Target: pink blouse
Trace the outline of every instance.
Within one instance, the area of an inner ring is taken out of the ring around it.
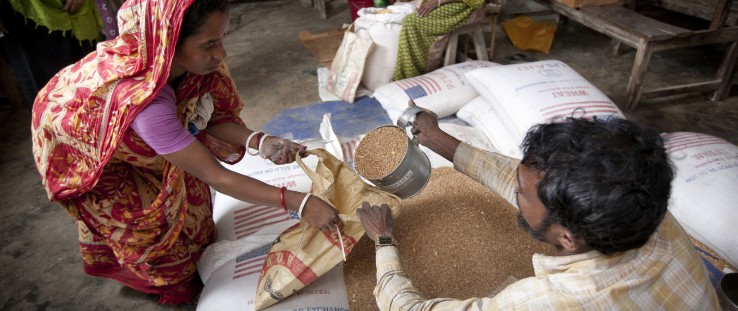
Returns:
[[[170,154],[179,151],[183,149],[196,140],[196,139],[181,123],[178,119],[176,112],[176,98],[174,89],[170,85],[165,85],[159,92],[154,100],[136,116],[131,125],[132,129],[153,149],[160,155]]]

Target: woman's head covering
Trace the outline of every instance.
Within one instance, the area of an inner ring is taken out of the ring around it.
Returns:
[[[50,199],[61,200],[73,197],[92,189],[104,166],[113,155],[133,119],[155,96],[167,80],[181,24],[186,10],[194,0],[129,0],[119,9],[118,18],[120,35],[113,40],[100,43],[95,51],[78,62],[63,69],[39,92],[34,105],[32,123],[33,155]],[[194,104],[200,96],[210,93],[213,98],[216,110],[210,120],[210,125],[225,121],[243,123],[238,117],[242,104],[225,64],[221,64],[219,70],[204,76],[187,74],[177,89],[177,101],[186,105],[177,104],[180,115],[190,116],[194,110]],[[243,148],[229,147],[232,151]],[[232,154],[225,157],[235,158]]]

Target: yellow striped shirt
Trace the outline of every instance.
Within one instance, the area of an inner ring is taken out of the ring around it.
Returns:
[[[376,260],[377,270],[377,285],[374,292],[380,310],[614,310],[720,310],[714,290],[709,281],[705,266],[684,232],[672,215],[667,213],[664,221],[643,247],[609,256],[594,251],[568,256],[547,256],[536,253],[532,258],[535,276],[520,280],[508,286],[493,297],[474,298],[463,300],[440,298],[427,300],[413,285],[402,267],[398,247],[382,247],[377,250]],[[511,202],[514,195],[513,177],[519,161],[461,143],[454,156],[455,168],[493,190]]]

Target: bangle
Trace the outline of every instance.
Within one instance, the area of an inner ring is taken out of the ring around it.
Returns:
[[[252,138],[255,136],[257,137],[257,148],[258,146],[259,136],[260,134],[263,135],[263,133],[254,131],[248,137],[245,142],[245,147],[248,154],[254,156],[259,154],[258,149],[257,150],[255,153],[252,153],[249,149],[249,144]]]
[[[283,210],[287,211],[286,205],[285,202],[285,193],[286,187],[281,187],[280,192],[280,194],[281,206]]]
[[[303,210],[305,206],[308,199],[311,195],[310,193],[307,193],[303,199],[299,207],[298,211],[298,215],[301,219],[302,217]]]
[[[438,0],[437,8],[440,7],[441,3],[441,2],[442,1]]]
[[[261,154],[261,150],[264,142],[268,136],[269,135],[263,135],[259,141],[258,148],[258,154]],[[267,157],[266,155],[262,155],[262,158],[266,159]]]

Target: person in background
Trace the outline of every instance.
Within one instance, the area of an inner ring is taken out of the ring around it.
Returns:
[[[17,83],[24,100],[30,106],[38,92],[39,88],[47,83],[51,77],[65,67],[79,60],[94,49],[94,45],[100,38],[102,22],[95,6],[94,0],[0,0],[0,19],[4,25],[5,36],[0,41],[14,71]]]
[[[96,6],[101,18],[103,25],[102,33],[106,41],[113,39],[118,36],[117,17],[117,13],[123,2],[123,0],[95,0]]]
[[[84,270],[88,274],[112,279],[141,292],[160,295],[159,302],[177,304],[193,301],[203,286],[196,276],[196,262],[208,244],[214,241],[216,232],[212,214],[211,187],[217,191],[241,200],[296,212],[310,225],[326,230],[341,221],[334,207],[316,197],[272,186],[226,169],[219,161],[231,164],[239,161],[245,153],[266,158],[277,164],[291,163],[306,148],[296,143],[249,129],[239,117],[243,104],[225,63],[226,52],[223,43],[229,31],[228,0],[128,0],[119,10],[120,34],[116,39],[99,43],[95,52],[59,72],[40,92],[34,104],[32,119],[33,156],[49,198],[60,203],[77,222]]]
[[[496,192],[520,210],[517,219],[519,226],[534,238],[552,244],[555,249],[554,255],[535,254],[532,259],[535,275],[513,283],[494,296],[461,300],[446,298],[426,299],[414,286],[402,267],[399,250],[404,245],[396,245],[393,233],[393,220],[387,205],[371,206],[366,202],[357,212],[369,238],[376,241],[377,285],[374,292],[379,310],[719,310],[718,301],[703,263],[681,227],[667,209],[674,173],[659,135],[654,131],[630,121],[619,119],[601,120],[569,119],[563,122],[537,125],[528,132],[523,143],[524,155],[522,161],[475,148],[456,139],[439,129],[436,118],[426,113],[420,113],[411,131],[418,135],[420,143],[453,162],[456,169]]]
[[[394,75],[394,80],[400,80],[424,74],[440,67],[450,32],[470,22],[480,21],[485,17],[484,0],[422,0],[420,6],[414,14],[410,14],[403,18]]]

